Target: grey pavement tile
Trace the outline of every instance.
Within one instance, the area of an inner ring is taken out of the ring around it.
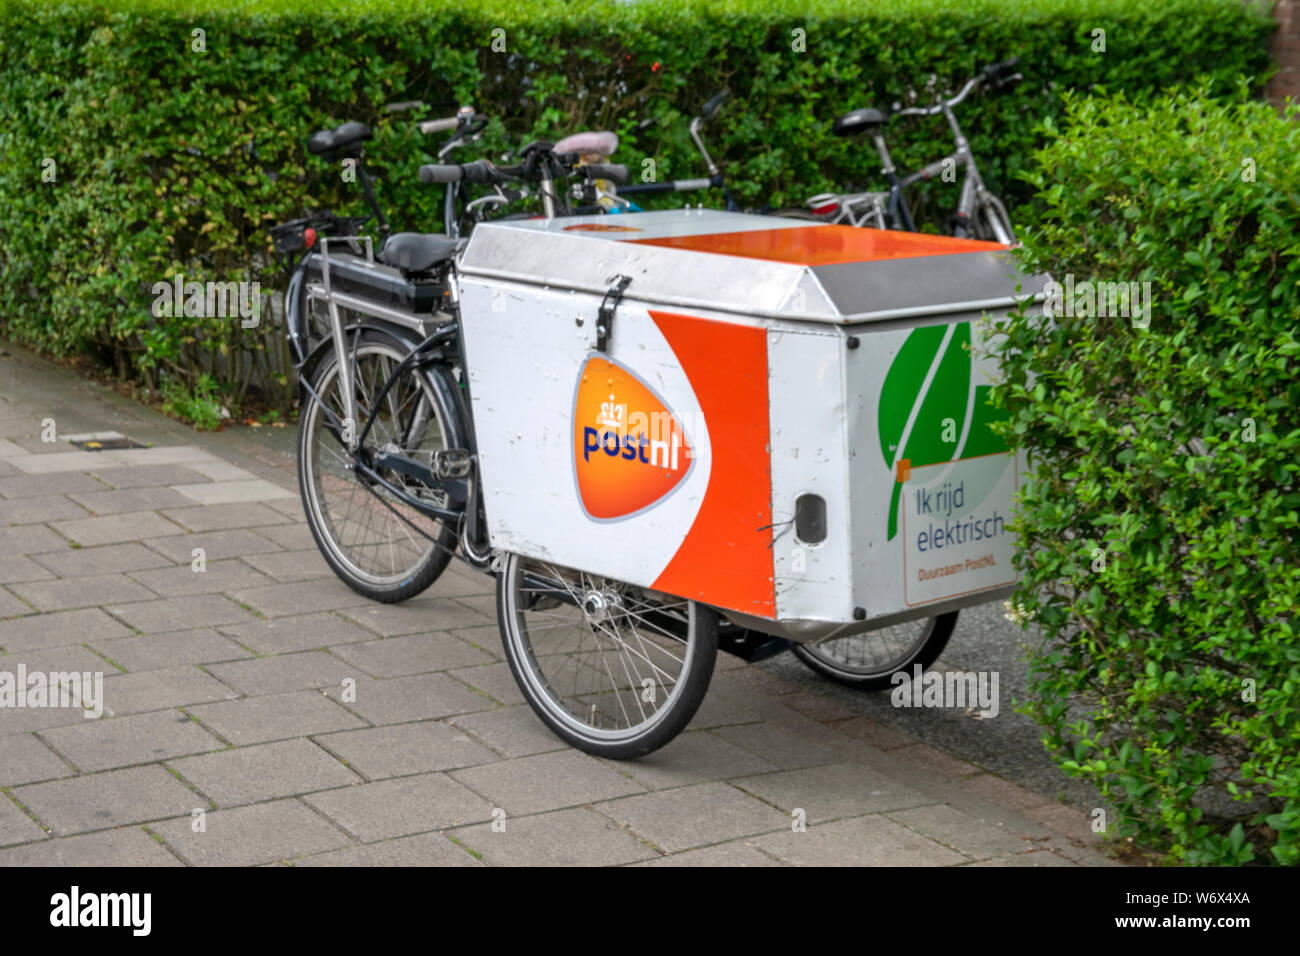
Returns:
[[[105,490],[104,484],[87,475],[73,472],[67,472],[51,475],[37,475],[23,474],[0,478],[0,497],[11,499],[56,494],[100,491]]]
[[[234,503],[259,502],[271,499],[294,497],[294,493],[268,480],[255,478],[251,480],[208,482],[197,484],[172,486],[187,497],[204,505],[216,505]]]
[[[163,759],[221,749],[225,745],[190,718],[176,710],[164,710],[151,713],[108,719],[85,720],[80,724],[44,730],[39,733],[47,743],[84,773],[158,761]]]
[[[888,751],[910,746],[919,742],[918,738],[865,716],[859,716],[849,720],[836,723],[836,730],[855,739],[863,741],[878,749]]]
[[[371,604],[368,599],[353,591],[337,578],[320,580],[283,584],[272,584],[262,587],[241,589],[232,593],[234,599],[253,608],[262,615],[272,618],[352,607],[360,603]]]
[[[282,800],[206,813],[203,832],[194,832],[190,820],[172,820],[150,827],[178,854],[191,863],[212,866],[246,866],[286,859],[337,849],[351,842],[344,833],[297,800]]]
[[[786,865],[764,854],[745,841],[732,841],[713,846],[689,850],[661,857],[634,865],[657,867],[781,867]]]
[[[738,746],[761,756],[779,769],[792,770],[838,762],[838,757],[817,746],[813,739],[791,733],[768,722],[715,728],[712,733]]]
[[[0,619],[18,617],[35,613],[34,608],[4,588],[0,586]]]
[[[244,624],[219,626],[217,630],[259,654],[278,654],[317,649],[373,639],[373,633],[336,614],[327,612],[252,621]]]
[[[191,467],[205,478],[215,481],[239,481],[256,479],[256,475],[242,468],[224,461],[206,463],[196,462]],[[177,482],[177,484],[185,484],[194,482]]]
[[[449,634],[441,632],[428,633],[354,643],[337,649],[333,652],[369,675],[382,678],[412,675],[494,662],[492,657]]]
[[[383,636],[389,637],[440,630],[446,630],[494,623],[488,618],[451,598],[434,597],[426,593],[399,604],[377,604],[372,602],[343,610],[344,615]]]
[[[131,631],[98,608],[38,615],[0,622],[0,646],[10,653],[130,635]]]
[[[776,698],[780,704],[821,723],[827,723],[844,720],[858,716],[858,712],[842,705],[826,697],[807,690],[802,690],[783,695]]]
[[[980,768],[941,751],[927,744],[920,742],[891,750],[890,755],[898,760],[937,774],[948,777],[960,777],[982,773]]]
[[[192,809],[205,807],[207,803],[160,766],[147,766],[87,775],[13,788],[11,792],[58,836],[183,815],[188,819]]]
[[[304,517],[304,509],[300,498],[298,499],[278,499],[265,502],[266,506],[296,521],[302,521]]]
[[[489,865],[512,866],[609,866],[625,864],[659,857],[655,851],[602,815],[588,809],[575,808],[527,816],[499,818],[496,830],[491,822],[452,830],[454,836],[466,846],[479,853]]]
[[[177,494],[186,507],[177,508],[166,507],[162,514],[193,532],[205,532],[238,529],[252,529],[285,523],[290,519],[262,504],[251,503],[220,504],[197,506],[189,499]]]
[[[299,653],[207,665],[207,671],[245,696],[255,696],[318,688],[339,688],[344,679],[361,677],[355,667],[323,651],[309,651]]]
[[[165,567],[173,565],[169,559],[138,543],[126,543],[90,548],[71,549],[59,552],[49,552],[38,555],[32,560],[61,577],[70,578]]]
[[[171,760],[166,762],[220,807],[229,807],[348,786],[363,782],[361,777],[307,739],[295,739],[225,750],[200,756]]]
[[[987,773],[964,778],[959,784],[962,789],[996,804],[1020,810],[1025,810],[1052,804],[1050,798],[1027,789],[997,776]]]
[[[90,512],[68,497],[57,495],[47,495],[0,501],[0,526],[19,525],[88,517]]]
[[[909,808],[935,803],[935,798],[905,786],[896,780],[865,766],[841,763],[736,779],[731,783],[790,814],[797,808],[805,810],[809,825],[835,819]]]
[[[323,867],[328,866],[351,867],[480,867],[485,865],[440,832],[426,833],[343,849],[294,860],[293,866]]]
[[[59,472],[80,472],[92,467],[98,462],[97,453],[80,450],[57,450],[44,444],[28,446],[41,452],[23,456],[16,456],[6,459],[8,463],[22,472],[33,475],[42,475]]]
[[[270,579],[238,560],[222,560],[202,563],[203,570],[195,570],[194,564],[148,571],[133,572],[131,577],[158,595],[173,597],[204,593],[229,592],[271,583]]]
[[[106,677],[104,684],[104,715],[109,716],[121,716],[183,706],[228,700],[236,697],[237,693],[192,664]]]
[[[0,556],[0,584],[4,584],[45,579],[53,577],[52,573],[28,557],[22,555]]]
[[[84,672],[102,672],[107,676],[119,673],[118,669],[87,648],[76,644],[69,644],[50,648],[21,651],[0,656],[0,670],[15,673],[19,664],[23,665],[29,673],[36,671],[51,672],[77,671]]]
[[[256,534],[286,550],[308,550],[316,547],[315,541],[304,519],[296,522],[258,527]]]
[[[39,739],[31,734],[0,735],[0,787],[7,787],[71,776],[74,771]]]
[[[170,464],[184,464],[198,462],[210,462],[218,460],[211,452],[194,445],[168,445],[164,444],[145,448],[120,449],[95,453],[130,467]]]
[[[425,721],[335,733],[317,737],[317,742],[371,780],[406,775],[456,769],[497,761],[498,755],[450,725],[435,721]]]
[[[951,866],[968,862],[965,857],[883,817],[874,815],[854,818],[821,825],[811,825],[803,832],[794,832],[788,827],[785,832],[761,837],[752,842],[761,849],[788,863],[807,866]]]
[[[724,686],[746,694],[762,694],[766,696],[778,696],[795,692],[800,689],[797,685],[783,679],[759,667],[747,667],[716,673],[712,686]],[[719,657],[727,656],[719,653]]]
[[[198,628],[189,630],[93,641],[92,647],[106,658],[130,673],[194,664],[204,664],[250,658],[251,654],[232,640],[209,628]]]
[[[976,818],[948,805],[933,805],[913,809],[888,813],[887,817],[924,836],[943,844],[972,859],[985,859],[1003,855],[1031,851],[1035,846],[994,823]]]
[[[122,574],[103,574],[93,576],[37,581],[11,585],[10,589],[25,601],[42,612],[66,610],[104,605],[156,599],[157,594]]]
[[[490,698],[507,706],[522,704],[526,702],[507,663],[502,662],[473,667],[462,668],[447,672],[452,676]]]
[[[260,554],[243,555],[243,561],[275,581],[283,583],[291,583],[333,577],[334,573],[317,549],[298,551],[279,551]]]
[[[94,468],[89,472],[106,485],[118,490],[142,488],[159,488],[176,484],[198,483],[204,480],[204,475],[184,465],[126,466],[116,462],[106,462],[110,467]]]
[[[594,801],[645,792],[643,786],[610,768],[598,760],[575,750],[557,752],[519,758],[456,771],[452,775],[455,779],[488,798],[512,816],[517,816],[588,804]]]
[[[165,508],[189,504],[189,499],[169,488],[146,487],[76,493],[68,497],[82,507],[78,509],[82,514],[60,516],[69,518],[85,516],[84,512],[88,511],[95,515],[104,516],[130,512],[131,513],[153,512]]]
[[[358,679],[355,688],[355,700],[342,700],[342,688],[332,689],[326,692],[331,699],[338,700],[373,724],[403,723],[491,709],[495,704],[444,674],[436,673],[383,680]]]
[[[688,725],[690,729],[698,730],[756,722],[761,719],[745,695],[736,693],[728,688],[711,686],[696,714]]]
[[[301,798],[364,842],[371,842],[491,819],[491,804],[445,774],[432,773],[424,775],[392,779],[309,795]]]
[[[454,561],[439,577],[430,588],[430,594],[442,597],[452,597],[485,596],[495,600],[495,577],[489,574],[464,570]]]
[[[0,850],[0,868],[13,867],[61,867],[65,868],[143,866],[154,867],[175,867],[184,865],[139,825],[78,835]]]
[[[253,620],[257,617],[228,597],[218,594],[203,594],[184,597],[174,597],[109,606],[108,611],[131,626],[146,633],[154,633],[189,629],[197,627],[237,624]]]
[[[300,691],[284,694],[227,701],[188,708],[202,723],[224,738],[239,746],[348,729],[364,726],[363,721],[317,691]]]
[[[595,808],[662,851],[670,853],[790,828],[792,821],[790,817],[726,784],[708,783],[678,789],[659,791],[595,804]]]
[[[70,547],[69,540],[42,524],[0,527],[0,553],[8,556],[19,555],[36,555],[41,553],[62,551]]]
[[[79,723],[86,720],[84,708],[63,707],[13,708],[0,708],[0,736],[19,734],[55,727]]]
[[[56,522],[51,525],[62,536],[84,547],[135,541],[183,534],[185,530],[152,511],[144,511]]]
[[[706,731],[683,733],[660,749],[635,761],[602,761],[612,768],[631,777],[649,789],[658,790],[777,770],[777,766]]]
[[[18,806],[4,794],[0,794],[0,847],[49,839],[45,831]]]
[[[279,551],[279,546],[250,530],[243,529],[195,533],[145,540],[145,544],[168,558],[175,564],[191,565],[195,549],[202,549],[208,562],[231,558],[240,558],[250,554]]]
[[[521,757],[567,749],[568,745],[545,727],[529,706],[521,705],[457,716],[450,719],[450,723],[467,731],[507,758]]]

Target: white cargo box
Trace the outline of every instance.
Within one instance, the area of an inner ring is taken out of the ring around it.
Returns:
[[[1042,283],[1021,287],[1003,247],[996,244],[712,211],[675,211],[479,225],[461,260],[461,315],[491,546],[714,605],[748,626],[801,641],[926,616],[1005,595],[1016,580],[1009,520],[1022,467],[987,427],[996,413],[985,401],[995,365],[981,350],[981,317],[1002,315]],[[601,350],[600,307],[621,276],[629,278]]]

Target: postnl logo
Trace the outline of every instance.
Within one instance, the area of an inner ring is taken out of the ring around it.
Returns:
[[[652,506],[667,497],[687,477],[693,462],[692,450],[680,422],[645,382],[626,368],[599,355],[592,355],[582,368],[575,396],[574,417],[574,453],[576,484],[583,507],[591,519],[608,520],[631,516]]]

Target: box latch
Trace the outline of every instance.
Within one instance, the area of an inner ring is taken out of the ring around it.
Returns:
[[[596,349],[607,353],[607,345],[612,329],[615,311],[626,289],[631,281],[631,277],[626,275],[616,275],[614,279],[614,285],[608,289],[600,305],[598,315]]]

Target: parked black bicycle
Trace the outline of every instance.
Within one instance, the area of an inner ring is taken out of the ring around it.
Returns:
[[[858,109],[838,117],[831,126],[834,136],[849,137],[865,134],[871,138],[881,162],[881,172],[889,186],[888,190],[847,193],[824,193],[808,198],[805,209],[785,209],[774,213],[780,216],[861,227],[915,231],[915,224],[906,196],[917,183],[964,174],[957,203],[950,220],[952,236],[985,239],[1011,245],[1016,237],[1003,201],[985,185],[973,153],[953,110],[976,91],[996,92],[1012,87],[1024,78],[1017,70],[1018,57],[988,67],[967,81],[954,96],[940,93],[936,77],[931,77],[928,87],[935,102],[925,107],[904,107],[897,102],[887,111],[875,108]],[[932,116],[941,114],[947,121],[955,143],[954,151],[908,175],[900,175],[884,140],[884,129],[892,116]]]

